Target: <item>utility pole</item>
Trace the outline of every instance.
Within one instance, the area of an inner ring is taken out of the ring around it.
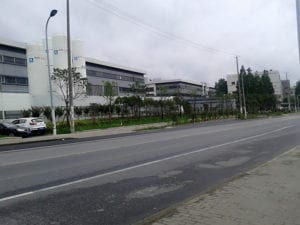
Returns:
[[[288,107],[289,113],[291,111],[291,107],[290,96],[291,88],[290,90],[290,85],[289,83],[288,92]],[[286,82],[288,82],[288,75],[286,71]]]
[[[238,56],[235,57],[236,59],[237,73],[238,79],[239,95],[240,111],[241,115],[243,113],[242,102],[241,86],[240,78],[239,65]]]
[[[68,59],[68,77],[69,83],[69,98],[70,116],[70,128],[71,134],[75,132],[74,118],[74,114],[73,95],[73,86],[72,69],[72,65],[71,50],[71,46],[70,27],[70,13],[69,0],[67,0],[67,41]]]
[[[243,101],[244,105],[243,103],[244,113],[244,118],[247,119],[247,114],[246,101],[245,97],[244,82],[244,74],[241,74],[242,86]]]

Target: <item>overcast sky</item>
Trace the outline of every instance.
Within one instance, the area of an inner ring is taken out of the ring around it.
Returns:
[[[271,69],[280,71],[283,79],[286,71],[293,83],[300,78],[300,70],[298,53],[297,40],[295,0],[105,0],[92,0],[97,3],[92,5],[91,0],[70,0],[71,6],[71,37],[85,41],[87,56],[122,65],[145,70],[150,78],[185,79],[201,82],[207,82],[212,85],[220,78],[225,78],[226,74],[236,72],[234,56],[229,54],[213,52],[178,41],[141,27],[127,21],[102,9],[104,3],[117,7],[118,13],[130,15],[145,23],[164,31],[200,44],[206,46],[232,53],[241,55],[240,63],[255,70]],[[1,0],[0,15],[0,37],[22,42],[39,42],[44,36],[44,27],[50,10],[54,8],[59,11],[57,16],[50,21],[49,34],[66,34],[65,0]]]

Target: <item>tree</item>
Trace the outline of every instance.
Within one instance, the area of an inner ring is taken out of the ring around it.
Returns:
[[[244,88],[245,98],[247,105],[247,111],[249,112],[256,113],[259,111],[263,111],[274,110],[276,107],[276,97],[274,94],[274,89],[267,70],[264,70],[263,75],[261,76],[257,75],[259,74],[253,75],[251,68],[248,68],[246,71],[242,65],[242,67],[240,72],[240,76],[243,76],[244,82]],[[237,100],[239,105],[239,97]],[[239,86],[236,87],[239,88]]]
[[[195,122],[196,116],[196,105],[197,95],[197,91],[198,90],[195,89],[191,90],[190,94],[192,98],[193,102],[193,122]]]
[[[60,92],[59,95],[64,102],[66,107],[65,106],[66,111],[67,121],[70,127],[70,114],[69,93],[69,84],[68,71],[69,70],[65,69],[54,68],[54,73],[53,71],[52,79],[58,88]],[[80,73],[76,72],[76,68],[72,68],[73,87],[73,100],[79,99],[80,98],[86,95],[87,78],[82,78]]]
[[[219,79],[218,82],[215,83],[216,94],[219,98],[220,97],[224,95],[228,94],[227,81],[224,79]]]
[[[79,121],[81,114],[82,116],[83,110],[83,108],[78,106],[77,105],[74,109],[74,113],[78,116],[77,117]]]
[[[159,91],[158,93],[160,97],[159,104],[161,112],[161,117],[163,120],[164,116],[164,110],[165,106],[164,101],[167,94],[167,88],[168,87],[160,86],[158,90]]]
[[[58,119],[64,115],[64,109],[63,111],[62,107],[56,107],[55,110],[55,115],[56,115]]]
[[[296,95],[300,95],[300,80],[298,80],[296,84],[295,93]]]
[[[138,109],[139,119],[141,118],[141,114],[142,98],[140,97],[144,97],[146,93],[146,87],[145,85],[140,83],[140,82],[137,81],[135,82],[134,83],[130,85],[131,91],[135,94],[133,95],[138,97],[135,100],[137,101]]]
[[[25,117],[30,117],[31,114],[31,110],[29,109],[25,110],[22,110],[22,116]]]
[[[48,120],[52,121],[51,111],[51,107],[47,106],[48,107],[44,107],[43,110],[43,114]]]
[[[114,101],[114,99],[117,94],[116,87],[117,87],[115,83],[107,81],[104,81],[104,96],[106,100],[108,105],[109,121],[111,122],[112,109],[112,105]]]
[[[43,108],[37,107],[31,107],[31,113],[33,117],[39,117],[41,113],[42,109]]]

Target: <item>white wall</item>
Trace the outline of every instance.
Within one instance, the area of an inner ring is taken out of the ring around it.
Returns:
[[[30,94],[26,93],[4,93],[0,93],[0,106],[1,112],[4,108],[4,111],[16,111],[23,110],[31,108],[31,98]]]

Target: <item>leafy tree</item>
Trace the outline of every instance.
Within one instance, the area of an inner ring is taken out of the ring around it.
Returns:
[[[77,105],[74,109],[74,113],[77,115],[78,121],[83,112],[83,108],[78,106]]]
[[[137,102],[136,103],[138,111],[139,119],[141,118],[141,111],[142,101],[141,97],[144,97],[146,93],[146,87],[145,85],[140,83],[140,82],[137,81],[135,82],[131,85],[130,86],[131,90],[137,98],[133,99]]]
[[[104,96],[107,102],[109,108],[108,109],[109,117],[109,121],[111,121],[112,111],[112,105],[114,101],[114,99],[117,94],[116,88],[117,88],[116,84],[112,82],[106,81],[104,83]]]
[[[221,96],[228,94],[227,81],[224,79],[219,79],[218,82],[215,83],[216,95],[220,97]]]
[[[193,122],[195,122],[196,116],[196,105],[197,95],[197,91],[198,90],[195,89],[191,90],[190,94],[192,98],[193,102]]]
[[[164,116],[164,110],[165,106],[164,101],[167,94],[167,87],[161,86],[160,86],[158,90],[159,91],[158,93],[160,97],[159,104],[161,113],[161,117],[163,120]]]
[[[47,106],[48,107],[44,107],[43,110],[43,114],[48,120],[52,121],[51,111],[51,107]]]
[[[298,80],[296,84],[295,93],[296,95],[300,95],[300,80]]]
[[[63,116],[64,112],[64,111],[62,107],[56,107],[55,110],[55,114],[58,118],[58,119]]]
[[[247,111],[252,113],[256,113],[260,111],[265,111],[274,110],[276,107],[276,97],[274,94],[274,89],[269,76],[268,71],[264,70],[263,75],[259,76],[258,74],[253,75],[251,68],[246,69],[242,66],[240,72],[240,81],[243,75],[244,85],[244,90],[246,103],[247,107]],[[236,98],[238,105],[240,105],[240,98]],[[237,85],[237,90],[239,90],[239,85]]]
[[[29,109],[25,110],[22,110],[22,116],[25,117],[30,117],[31,114],[31,110]]]
[[[37,107],[31,107],[31,113],[33,117],[39,117],[41,113],[42,109],[43,108]]]

